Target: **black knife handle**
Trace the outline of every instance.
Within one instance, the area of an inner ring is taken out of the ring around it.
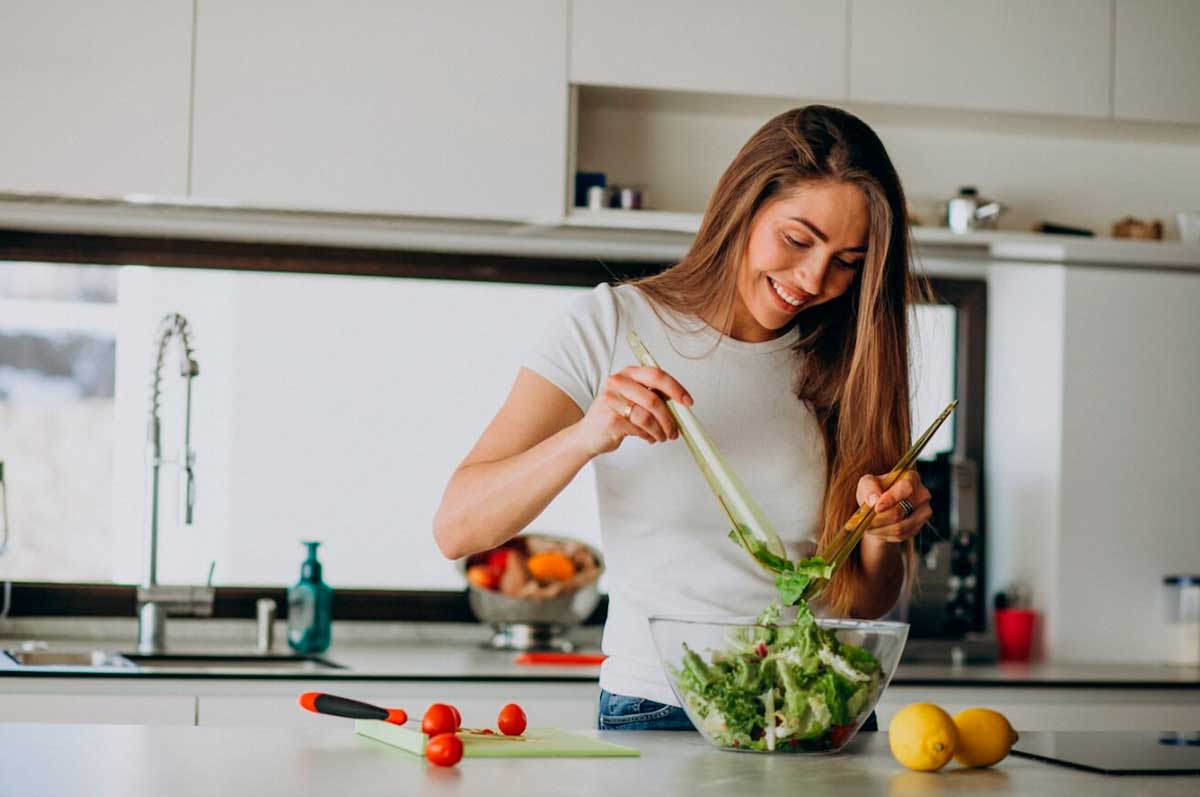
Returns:
[[[381,720],[388,720],[394,717],[394,711],[370,704],[343,697],[317,692],[308,692],[300,696],[300,705],[311,712],[354,719]]]

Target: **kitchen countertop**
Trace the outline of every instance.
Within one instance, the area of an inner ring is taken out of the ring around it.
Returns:
[[[349,722],[339,729],[256,730],[247,728],[0,724],[0,745],[7,761],[0,769],[0,794],[81,794],[120,797],[254,794],[264,797],[313,794],[472,795],[536,797],[540,795],[702,794],[807,795],[1010,795],[1054,794],[1058,797],[1106,797],[1120,795],[1195,795],[1200,779],[1186,776],[1108,777],[1013,757],[988,770],[963,770],[952,764],[941,773],[909,773],[892,760],[884,733],[859,735],[842,754],[830,756],[770,756],[717,751],[696,734],[673,732],[584,732],[641,750],[641,758],[597,759],[468,759],[451,769],[432,768],[422,759],[374,741],[353,735]]]
[[[361,680],[484,681],[541,680],[564,682],[596,682],[600,668],[592,666],[519,665],[514,662],[515,653],[482,648],[489,632],[473,624],[342,623],[335,627],[335,645],[322,656],[346,669],[316,669],[303,671],[273,672],[214,668],[192,669],[179,668],[136,671],[103,671],[45,667],[0,669],[0,677],[100,677],[146,679],[213,678],[357,681]],[[892,682],[898,686],[1200,689],[1200,669],[1148,664],[1102,664],[1054,662],[1033,664],[961,665],[901,664]],[[10,625],[0,637],[0,648],[14,647],[25,639],[44,639],[52,649],[77,651],[97,649],[132,651],[135,625],[131,622],[71,622]],[[169,650],[175,654],[250,653],[253,649],[253,624],[245,621],[172,621]],[[599,652],[599,628],[582,628],[572,634],[583,652]],[[277,645],[277,652],[286,652],[286,645]]]

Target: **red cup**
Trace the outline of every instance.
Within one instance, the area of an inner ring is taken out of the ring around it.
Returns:
[[[994,613],[995,629],[999,647],[999,657],[1001,661],[1015,661],[1026,662],[1030,660],[1035,622],[1037,616],[1035,611],[1024,609],[997,609]]]

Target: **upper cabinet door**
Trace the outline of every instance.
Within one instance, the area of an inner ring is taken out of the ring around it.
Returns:
[[[1200,123],[1200,3],[1195,0],[1116,0],[1116,48],[1114,110],[1118,118],[1191,123]]]
[[[850,99],[857,101],[1015,112],[1101,117],[1111,116],[1110,94],[1112,17],[1110,0],[989,0],[854,0],[852,7],[850,57]]]
[[[523,220],[558,219],[564,211],[567,155],[566,0],[510,0],[500,3],[441,0],[435,3],[377,2],[370,0],[201,0],[198,5],[192,195],[199,199],[226,199],[254,206]]]
[[[187,140],[191,50],[192,0],[2,0],[0,10],[0,191],[63,193],[70,195],[116,197],[129,194],[185,195],[187,190]]]
[[[847,0],[758,0],[749,3],[732,0],[573,0],[571,18],[570,78],[573,83],[821,99],[845,99],[846,93]]]

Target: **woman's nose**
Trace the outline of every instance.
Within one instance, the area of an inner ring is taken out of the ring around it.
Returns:
[[[822,293],[823,283],[829,268],[829,259],[814,253],[802,261],[796,268],[796,276],[799,287],[811,295],[816,296]]]

